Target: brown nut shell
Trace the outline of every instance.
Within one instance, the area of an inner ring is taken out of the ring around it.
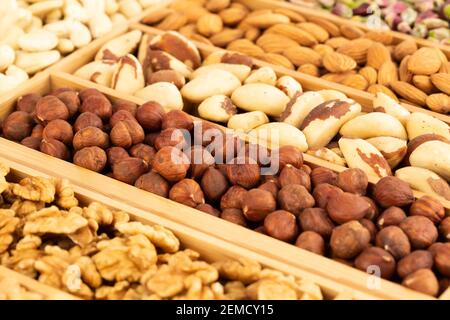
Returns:
[[[20,141],[30,135],[33,128],[33,121],[32,117],[29,113],[22,111],[15,111],[8,116],[4,121],[2,125],[3,133],[4,137],[9,140]]]
[[[243,197],[242,208],[243,213],[248,220],[256,222],[263,221],[268,214],[276,210],[276,200],[270,192],[264,190],[258,189],[252,189],[247,192]]]
[[[323,183],[314,188],[313,192],[313,196],[318,207],[323,208],[321,209],[326,209],[328,203],[330,199],[331,198],[343,193],[343,191],[339,188],[333,185],[331,185],[327,183]]]
[[[338,258],[345,259],[350,259],[355,257],[361,253],[369,244],[370,240],[370,232],[357,221],[350,221],[335,228],[332,233],[330,241],[330,247],[334,256]]]
[[[392,254],[396,260],[400,259],[408,255],[411,251],[411,245],[407,236],[403,231],[403,230],[396,226],[391,226],[384,228],[377,234],[376,239],[376,246],[382,248]]]
[[[340,173],[339,173],[338,177],[337,186],[341,188],[343,191],[352,193],[360,195],[365,195],[368,185],[368,180],[367,176],[363,170],[356,168],[351,168],[353,169],[348,169]]]
[[[184,179],[190,166],[190,163],[188,157],[178,149],[173,147],[165,147],[159,150],[156,154],[152,165],[154,170],[170,182],[175,182]]]
[[[196,209],[209,214],[213,216],[218,217],[220,216],[220,211],[216,209],[212,206],[208,204],[204,203],[205,204],[199,204],[196,208]]]
[[[317,233],[312,231],[305,231],[299,235],[295,243],[295,246],[322,256],[325,254],[325,243],[323,239],[320,234]]]
[[[379,271],[380,276],[385,279],[390,279],[395,274],[396,264],[394,257],[387,251],[377,247],[371,247],[365,249],[355,260],[355,267],[360,270],[366,272],[370,274],[375,271]],[[379,268],[377,270],[373,268]]]
[[[266,216],[264,220],[264,227],[266,234],[272,237],[282,241],[289,242],[293,241],[298,235],[298,228],[296,222],[296,217],[291,213],[287,211],[283,210],[279,210],[271,213]]]
[[[162,129],[175,128],[180,129],[184,129],[190,131],[192,130],[194,126],[193,121],[190,115],[183,111],[179,110],[172,110],[164,114],[164,115],[162,119]]]
[[[240,209],[233,208],[229,208],[224,210],[223,210],[221,214],[220,213],[220,218],[233,223],[239,225],[246,227],[247,225],[246,220],[244,215]]]
[[[384,228],[390,226],[397,226],[407,217],[405,213],[401,208],[395,207],[390,207],[388,208],[382,212],[377,221],[377,224],[379,228]]]
[[[112,115],[112,107],[111,103],[104,95],[100,93],[101,94],[94,94],[90,95],[83,99],[82,97],[82,103],[80,107],[80,112],[82,113],[86,112],[90,112],[94,113],[99,116],[103,120],[108,120]]]
[[[107,162],[107,158],[106,154],[104,150],[96,146],[86,147],[78,151],[74,154],[73,163],[84,168],[97,172],[103,171]]]
[[[244,197],[248,191],[245,189],[239,186],[232,186],[222,197],[220,202],[220,206],[222,210],[229,209],[241,209],[243,204],[243,201]]]
[[[279,205],[282,209],[290,212],[297,216],[306,208],[311,208],[315,205],[315,201],[313,197],[304,186],[297,184],[289,184],[281,189],[278,194],[278,201]]]
[[[432,269],[433,265],[433,255],[429,251],[423,250],[417,250],[404,257],[398,262],[397,269],[398,274],[402,279],[420,269]]]
[[[103,128],[103,124],[101,119],[95,113],[89,112],[85,112],[81,114],[80,114],[76,120],[74,124],[73,129],[76,133],[77,132],[85,128],[90,126],[95,127],[102,129]]]
[[[358,195],[348,192],[344,192],[331,197],[328,202],[326,209],[331,219],[335,222],[341,224],[354,220],[359,220],[365,217],[367,213],[370,208],[370,204],[362,197]]]
[[[75,133],[73,140],[73,146],[75,150],[79,150],[88,147],[93,146],[97,146],[103,149],[108,148],[109,144],[109,136],[104,132],[100,129],[96,127],[87,127]]]
[[[424,196],[414,202],[413,203],[410,208],[409,213],[412,216],[423,216],[429,219],[436,224],[440,222],[444,219],[445,215],[445,211],[444,207],[440,202],[429,196]]]
[[[65,160],[69,160],[70,154],[69,150],[68,149],[65,144],[57,140],[53,139],[43,139],[41,142],[40,147],[40,151],[51,156],[61,159]]]
[[[219,201],[228,189],[229,188],[229,184],[226,178],[219,170],[212,167],[208,167],[202,176],[200,184],[205,195],[208,200],[214,202]]]
[[[307,173],[302,170],[298,169],[293,166],[289,164],[288,164],[286,165],[285,165],[281,172],[279,176],[279,182],[281,186],[282,187],[289,186],[287,185],[294,184],[301,185],[305,187],[308,191],[311,191],[311,181],[310,177]]]
[[[196,179],[201,177],[207,169],[215,164],[215,160],[208,150],[201,146],[196,145],[191,148],[190,158],[191,166],[190,171],[192,178]]]
[[[67,121],[59,119],[50,121],[43,130],[43,139],[55,139],[60,141],[67,145],[71,144],[74,137],[72,127]]]
[[[148,171],[148,165],[143,159],[137,158],[129,157],[131,158],[124,159],[116,163],[113,168],[113,174],[114,178],[123,182],[134,185],[137,179]]]
[[[426,249],[436,241],[438,237],[438,231],[436,227],[431,220],[423,216],[410,216],[401,222],[399,226],[404,232],[408,237],[411,244],[413,248],[418,249]]]
[[[135,187],[153,193],[162,197],[167,198],[169,194],[170,187],[168,182],[161,176],[153,171],[142,175],[137,179],[135,183]]]
[[[122,121],[119,121],[112,129],[110,133],[111,142],[116,146],[119,146],[124,148],[128,148],[136,144],[142,143],[145,138],[145,134],[143,129],[137,121],[131,120],[126,120]]]
[[[325,210],[320,208],[307,208],[302,211],[298,216],[299,224],[302,230],[307,231],[313,231],[321,235],[325,239],[329,239],[333,230],[335,226],[328,216]]]
[[[154,159],[156,152],[156,150],[152,147],[142,143],[133,146],[130,150],[130,155],[133,157],[140,158],[150,165],[151,165]]]
[[[408,275],[403,281],[402,285],[410,289],[432,296],[436,296],[439,291],[439,285],[438,281],[436,277],[432,271],[428,269],[420,269]]]
[[[57,119],[67,120],[69,117],[69,111],[65,104],[61,100],[54,96],[49,95],[39,99],[36,105],[36,117],[40,122],[45,123]]]
[[[162,122],[165,112],[162,106],[158,103],[153,101],[149,101],[137,108],[136,113],[136,118],[137,120],[143,128],[152,131],[157,131],[161,130]]]
[[[42,138],[30,136],[25,138],[21,141],[21,144],[29,148],[39,151]]]
[[[311,178],[313,186],[315,187],[323,183],[327,183],[331,185],[336,185],[337,183],[338,178],[338,174],[330,169],[322,167],[318,167],[314,169],[313,169],[311,173]]]
[[[373,195],[378,204],[385,208],[393,206],[402,207],[411,204],[414,200],[414,196],[411,188],[408,183],[405,182],[396,177],[389,176],[381,179],[377,183],[374,188]]]
[[[227,163],[226,171],[228,179],[232,185],[239,185],[243,187],[248,189],[253,187],[257,185],[260,179],[260,168],[256,161],[250,158],[237,157],[239,158],[234,158],[231,162]]]
[[[195,180],[191,179],[183,179],[172,186],[169,192],[169,198],[172,200],[194,208],[201,204],[205,203],[204,195],[202,190],[199,184]]]
[[[108,162],[111,167],[112,167],[117,163],[122,160],[129,158],[130,156],[127,151],[123,148],[119,147],[111,147],[106,150],[107,154]]]

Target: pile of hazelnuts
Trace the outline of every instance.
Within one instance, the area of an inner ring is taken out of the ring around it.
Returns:
[[[361,169],[349,169],[340,173],[321,167],[312,167],[303,163],[302,153],[293,146],[284,146],[276,150],[269,150],[262,146],[246,143],[234,136],[226,133],[206,121],[193,121],[192,117],[180,110],[165,111],[157,102],[148,102],[140,106],[123,100],[111,101],[96,89],[86,89],[78,92],[68,88],[58,88],[48,95],[28,94],[18,99],[17,110],[6,118],[2,126],[2,133],[4,137],[63,160],[71,161],[77,165],[109,176],[142,189],[289,243],[314,253],[328,257],[367,272],[373,273],[429,295],[436,296],[450,286],[450,217],[445,218],[445,210],[440,202],[428,196],[416,200],[409,185],[393,176],[383,178],[374,186],[369,186],[366,174]],[[262,168],[275,167],[276,171],[262,175]],[[206,134],[211,129],[220,134]]]

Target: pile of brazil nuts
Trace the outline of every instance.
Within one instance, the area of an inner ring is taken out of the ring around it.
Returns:
[[[33,115],[18,110],[8,117],[3,126],[3,135],[27,132],[19,141],[27,146],[91,170],[96,171],[155,194],[316,253],[347,263],[365,271],[369,265],[379,265],[381,277],[404,283],[407,287],[435,296],[440,292],[438,278],[446,289],[450,274],[448,242],[450,218],[445,218],[445,209],[437,199],[428,195],[415,201],[410,184],[416,184],[444,197],[450,194],[448,183],[437,175],[422,168],[408,167],[410,181],[405,182],[394,176],[383,177],[372,190],[368,188],[368,177],[362,169],[353,168],[339,174],[326,168],[309,166],[303,163],[303,155],[297,147],[286,145],[276,149],[269,149],[255,143],[245,143],[234,135],[204,121],[195,121],[186,113],[180,110],[165,111],[157,102],[148,102],[140,106],[119,100],[112,103],[96,89],[85,89],[77,93],[71,89],[60,88],[43,97],[31,94],[23,97],[18,104],[19,109],[26,104]],[[430,143],[432,151],[437,142],[449,145],[436,135],[432,135],[432,140],[422,139],[415,143],[420,144],[411,154]],[[356,153],[375,167],[380,169],[380,158],[365,156],[357,146]],[[11,118],[29,120],[12,125]],[[40,123],[33,127],[30,123],[33,116]],[[419,169],[425,172],[422,176],[415,176]],[[70,117],[69,110],[78,116]]]
[[[0,94],[8,92],[27,80],[29,76],[34,74],[57,62],[64,56],[76,50],[89,44],[92,40],[106,35],[113,30],[113,26],[122,23],[142,13],[143,9],[159,2],[158,0],[47,0],[40,1],[32,0],[2,0],[0,11],[0,29],[2,33],[0,37]]]
[[[450,178],[450,132],[448,124],[430,115],[419,113],[411,113],[389,96],[381,92],[376,94],[373,104],[374,112],[363,114],[360,105],[336,90],[324,90],[304,92],[301,85],[291,76],[278,77],[271,67],[263,67],[252,71],[253,65],[250,57],[237,53],[219,51],[212,53],[202,61],[200,53],[192,42],[176,32],[169,32],[156,36],[142,35],[140,31],[134,30],[108,42],[97,54],[98,59],[77,70],[75,75],[106,86],[111,86],[118,91],[133,94],[147,101],[157,102],[167,110],[188,110],[204,119],[226,125],[232,129],[246,132],[252,137],[272,143],[271,139],[277,139],[274,144],[296,146],[299,150],[339,165],[363,169],[368,175],[379,177],[390,175],[394,171],[418,190],[438,196],[450,199],[447,189],[431,187],[429,181],[437,179],[445,186]],[[6,138],[15,140],[19,139],[5,133]],[[131,54],[139,46],[137,57]],[[276,131],[276,137],[270,137]]]
[[[164,8],[144,18],[142,22],[165,30],[176,30],[192,39],[245,54],[261,60],[292,69],[354,88],[372,93],[383,92],[396,99],[401,98],[410,103],[444,114],[450,113],[450,61],[440,49],[425,47],[419,48],[413,37],[396,44],[390,33],[382,31],[365,32],[356,27],[345,25],[339,26],[325,19],[313,17],[305,17],[296,12],[285,8],[265,9],[252,11],[243,4],[231,1],[203,0],[174,1],[169,8]]]
[[[2,208],[0,212],[0,260],[3,265],[43,283],[85,299],[241,299],[281,299],[293,299],[314,300],[323,299],[320,287],[306,279],[298,279],[275,270],[262,267],[258,262],[246,258],[219,261],[211,263],[202,260],[198,252],[182,247],[178,239],[170,230],[158,225],[151,226],[132,220],[126,212],[111,209],[97,202],[92,202],[86,206],[80,206],[68,181],[38,177],[26,177],[18,183],[10,183],[5,178],[10,168],[0,164],[0,188],[2,199]],[[39,298],[39,296],[25,291],[19,287],[11,286],[9,281],[0,280],[0,298]],[[334,298],[351,298],[348,293]]]

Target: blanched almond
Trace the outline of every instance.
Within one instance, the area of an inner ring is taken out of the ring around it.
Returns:
[[[301,151],[304,152],[308,149],[308,146],[304,134],[297,128],[287,123],[275,122],[265,124],[254,129],[249,132],[249,136],[256,138],[256,142],[261,142],[263,145],[267,143],[268,146],[274,149],[283,146],[288,145],[296,147]]]

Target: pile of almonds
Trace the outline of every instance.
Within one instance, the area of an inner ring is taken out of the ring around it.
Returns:
[[[18,108],[30,107],[28,115],[25,111],[16,111],[11,116],[28,120],[2,127],[5,134],[16,134],[15,140],[27,146],[94,171],[102,173],[142,189],[289,243],[321,255],[325,255],[365,271],[371,265],[379,266],[382,277],[401,282],[407,287],[435,296],[440,292],[438,279],[443,289],[448,286],[450,249],[447,244],[436,242],[449,240],[449,218],[445,218],[444,208],[436,199],[427,196],[415,201],[409,184],[393,176],[383,178],[372,190],[368,189],[368,178],[362,169],[351,169],[339,174],[325,168],[312,168],[303,163],[303,156],[299,149],[288,145],[270,150],[255,144],[247,144],[207,122],[195,121],[187,114],[179,110],[165,111],[157,102],[149,102],[140,106],[121,100],[111,102],[96,89],[84,89],[78,93],[68,88],[60,88],[43,97],[31,93],[18,101]],[[417,263],[416,255],[425,255],[424,262]],[[32,116],[40,123],[33,127]]]
[[[396,99],[401,98],[409,103],[428,108],[436,112],[447,114],[450,110],[450,64],[445,54],[437,48],[419,47],[413,38],[396,43],[390,33],[375,31],[365,32],[359,28],[346,25],[339,26],[325,19],[313,17],[305,17],[297,12],[283,8],[251,10],[241,3],[230,1],[204,0],[191,0],[189,1],[176,1],[168,8],[164,8],[143,19],[143,23],[165,30],[177,30],[184,35],[194,40],[225,48],[232,51],[240,52],[258,59],[292,69],[298,68],[298,71],[372,93],[382,92]]]

